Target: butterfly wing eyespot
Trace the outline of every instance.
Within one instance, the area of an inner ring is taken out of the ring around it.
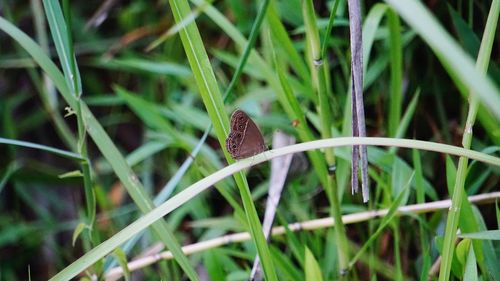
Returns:
[[[226,149],[234,159],[243,159],[260,153],[267,149],[265,145],[263,137],[257,125],[241,110],[237,110],[232,114],[230,126],[231,130],[226,140]]]

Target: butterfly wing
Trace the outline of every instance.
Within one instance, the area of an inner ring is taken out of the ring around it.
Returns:
[[[249,118],[247,114],[240,110],[236,110],[231,117],[231,131],[226,141],[226,147],[234,159],[241,159],[255,155],[265,150],[265,144],[261,133],[256,124]]]
[[[266,149],[263,137],[259,129],[255,123],[249,118],[246,127],[246,131],[242,139],[239,152],[239,157],[244,158],[252,156],[262,152]]]
[[[239,151],[245,130],[247,121],[249,119],[247,115],[243,112],[239,110],[237,110],[232,114],[230,123],[231,129],[230,127],[230,132],[226,140],[226,147],[228,151],[232,156],[235,160],[238,154],[239,156]]]

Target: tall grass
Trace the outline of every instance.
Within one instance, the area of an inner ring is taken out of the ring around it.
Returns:
[[[492,56],[500,2],[476,3],[471,0],[437,4],[429,9],[417,0],[364,2],[363,19],[364,90],[368,138],[350,138],[350,75],[349,33],[346,1],[231,1],[216,2],[176,0],[155,3],[136,1],[102,6],[101,22],[86,23],[96,11],[81,1],[36,1],[7,3],[0,18],[1,54],[0,148],[5,150],[0,163],[0,249],[17,259],[0,258],[1,278],[69,280],[76,277],[114,280],[115,276],[142,275],[143,279],[196,280],[247,280],[256,253],[261,259],[265,280],[361,280],[381,278],[401,280],[462,280],[499,280],[496,238],[500,213],[492,204],[477,206],[467,200],[470,195],[498,198],[498,158],[499,72]],[[230,114],[236,107],[250,113],[268,140],[271,132],[278,129],[295,136],[300,144],[266,152],[235,162],[225,149]],[[267,243],[262,232],[260,220],[270,176],[267,161],[285,154],[306,152],[302,167],[290,172],[275,221],[286,228]],[[369,204],[343,190],[348,189],[351,145],[368,145],[371,198]],[[434,209],[433,201],[451,198],[450,210]],[[349,218],[377,208],[385,211],[351,222]],[[191,252],[195,242],[224,240]],[[329,222],[297,230],[317,217]],[[404,206],[416,203],[428,213]]]

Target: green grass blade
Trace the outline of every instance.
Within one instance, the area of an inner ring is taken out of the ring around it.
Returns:
[[[278,74],[283,94],[278,96],[282,104],[285,111],[291,120],[297,120],[297,133],[302,141],[311,141],[315,139],[313,134],[307,123],[305,115],[296,96],[294,94],[291,86],[284,71],[280,65],[277,56],[274,55],[276,70]],[[325,160],[323,155],[317,151],[309,151],[308,155],[319,177],[322,184],[326,186],[327,182],[326,178],[327,170],[324,164]]]
[[[388,9],[387,14],[389,30],[390,35],[389,36],[390,68],[390,90],[389,105],[388,128],[388,136],[393,137],[395,136],[400,123],[403,92],[402,85],[403,74],[402,61],[401,25],[398,16],[393,9]]]
[[[463,280],[472,281],[476,281],[480,280],[479,277],[477,270],[475,253],[474,252],[474,248],[469,246],[468,249],[468,253],[466,261],[464,273]]]
[[[426,226],[425,224],[424,215],[421,215],[422,220],[419,220],[419,234],[420,242],[422,250],[422,263],[420,277],[421,281],[427,280],[428,273],[430,269],[431,265],[431,260],[429,243],[429,239],[428,235],[425,230]],[[424,177],[423,175],[421,158],[419,151],[414,149],[412,152],[413,164],[415,172],[416,199],[418,204],[426,203],[425,202]]]
[[[405,204],[409,194],[410,188],[409,188],[411,180],[412,180],[413,176],[412,176],[405,186],[400,192],[391,205],[386,215],[382,220],[378,228],[369,238],[363,245],[362,248],[357,251],[355,256],[351,260],[349,264],[349,268],[352,268],[361,256],[368,248],[372,246],[375,240],[396,216],[397,210],[400,206]]]
[[[490,231],[486,231],[471,233],[463,233],[458,235],[458,237],[463,238],[477,239],[484,240],[500,240],[500,230],[488,230]]]
[[[223,96],[224,102],[228,96],[236,86],[236,83],[241,75],[249,57],[253,47],[255,44],[261,25],[266,14],[266,12],[270,2],[270,0],[264,0],[261,4],[260,10],[256,18],[251,30],[250,35],[246,44],[235,72]]]
[[[64,75],[66,78],[68,86],[71,90],[73,95],[77,97],[81,96],[81,82],[76,82],[80,80],[80,76],[76,69],[74,53],[72,51],[72,42],[68,37],[69,31],[62,13],[61,7],[59,5],[58,1],[43,0],[47,20],[50,27],[57,52],[59,56]]]
[[[71,159],[82,161],[84,161],[87,159],[85,158],[79,154],[59,149],[39,144],[23,141],[9,139],[0,137],[0,143],[18,146],[23,147],[31,148],[44,151],[58,155],[64,157]]]
[[[332,118],[331,114],[332,110],[331,103],[333,99],[330,90],[328,86],[327,75],[328,64],[325,59],[321,57],[319,34],[315,12],[312,0],[307,0],[302,2],[303,15],[306,32],[306,41],[309,64],[311,68],[313,88],[317,94],[320,122],[320,130],[322,139],[326,139],[332,137]],[[339,259],[339,267],[342,272],[347,266],[349,258],[349,251],[345,229],[341,221],[340,201],[338,197],[337,183],[334,175],[330,175],[324,174],[327,179],[327,184],[323,186],[329,200],[331,214],[338,223],[335,228],[336,237],[338,246],[337,251]],[[324,153],[325,163],[328,167],[332,167],[336,165],[335,154],[333,149],[326,149]]]
[[[34,69],[28,69],[29,74],[36,85],[44,106],[52,119],[58,134],[68,148],[71,148],[71,150],[76,151],[76,141],[75,137],[66,123],[58,109],[59,99],[54,86],[47,75],[38,75],[38,71]],[[31,9],[33,13],[34,21],[34,27],[36,31],[36,39],[46,54],[49,52],[48,34],[47,33],[46,21],[43,7],[41,1],[31,1]]]
[[[416,107],[420,94],[420,89],[418,89],[414,95],[407,108],[398,126],[395,136],[397,138],[403,138],[410,124],[410,123],[413,119]]]
[[[363,40],[363,67],[364,71],[363,76],[366,76],[368,63],[369,63],[370,59],[371,50],[374,42],[376,33],[379,28],[380,23],[382,19],[389,7],[386,4],[378,3],[371,8],[366,17],[363,26],[363,32],[362,36]]]
[[[271,253],[276,263],[276,267],[279,272],[281,278],[286,280],[297,281],[301,281],[305,279],[301,271],[298,269],[296,264],[292,262],[286,254],[276,247],[271,247]]]
[[[80,97],[82,93],[81,80],[80,74],[76,63],[76,59],[73,48],[70,31],[63,15],[58,1],[50,1],[44,0],[43,2],[52,37],[54,41],[61,65],[62,65],[66,82],[73,96],[77,97],[77,101],[76,108],[72,109],[76,111],[78,131],[78,142],[77,149],[80,154],[87,158],[86,134],[81,112]],[[87,218],[89,226],[90,238],[95,236],[91,234],[96,215],[96,206],[95,193],[93,188],[89,163],[85,161],[81,163],[81,168],[83,175],[83,181],[87,214]],[[71,17],[68,11],[67,18]]]
[[[82,110],[83,116],[88,128],[88,132],[104,156],[110,163],[120,180],[126,188],[131,197],[141,210],[142,212],[146,212],[154,208],[154,204],[147,194],[144,188],[135,174],[128,165],[123,157],[104,130],[100,124],[90,112],[87,106],[83,103]],[[191,280],[198,280],[198,276],[186,257],[183,253],[177,240],[165,221],[161,220],[152,226],[162,241],[172,252],[176,260]]]
[[[334,24],[335,16],[337,13],[337,9],[339,5],[340,1],[341,0],[335,0],[334,6],[333,7],[330,13],[328,24],[324,34],[324,40],[321,47],[321,58],[325,58],[327,46],[328,46],[328,39],[329,37]]]
[[[444,235],[442,259],[440,269],[439,281],[449,281],[455,245],[456,232],[460,222],[460,230],[469,232],[478,231],[477,223],[471,215],[472,211],[470,204],[467,200],[464,188],[467,173],[468,159],[464,157],[460,157],[452,195],[452,205],[449,211]],[[476,67],[478,73],[486,73],[488,64],[489,64],[494,37],[500,11],[500,1],[496,0],[492,2],[477,60]],[[462,145],[466,148],[470,148],[472,139],[472,127],[475,122],[477,111],[479,106],[478,101],[481,97],[471,92],[469,110],[462,140]],[[474,249],[479,265],[484,270],[487,265],[492,272],[498,271],[498,267],[492,266],[488,262],[485,266],[482,248],[481,241],[473,241]],[[466,215],[466,220],[460,217],[462,213]],[[471,87],[471,91],[476,89]]]
[[[183,65],[177,64],[172,62],[164,61],[159,61],[155,58],[148,58],[150,59],[142,58],[132,57],[130,58],[115,58],[110,60],[100,59],[92,60],[90,64],[96,67],[114,70],[131,72],[138,73],[149,73],[161,75],[170,75],[175,76],[181,78],[188,77],[192,75],[190,69]]]
[[[500,95],[497,86],[481,72],[475,69],[473,61],[466,53],[443,28],[424,6],[421,2],[414,0],[386,0],[413,29],[427,42],[448,72],[455,82],[460,90],[465,91],[464,85],[469,89],[474,90],[474,95],[478,97],[484,106],[490,110],[495,115],[497,119],[500,119],[500,107],[496,105],[500,104]]]
[[[465,156],[471,159],[475,159],[496,166],[500,166],[500,158],[495,157],[482,153],[462,148],[444,144],[402,139],[376,138],[338,138],[302,143],[265,152],[255,156],[251,159],[246,159],[233,164],[224,168],[186,188],[167,201],[138,219],[104,242],[85,254],[71,265],[52,278],[54,280],[63,280],[70,279],[78,274],[78,269],[82,270],[88,267],[111,252],[117,247],[132,237],[144,230],[149,226],[199,194],[225,178],[233,174],[250,167],[283,155],[314,149],[319,149],[327,147],[336,147],[356,145],[370,145],[393,146],[412,148],[433,151],[461,156]]]
[[[480,41],[475,32],[460,16],[449,4],[447,9],[450,11],[451,19],[452,19],[460,41],[464,46],[468,52],[471,56],[477,56],[479,49],[480,45]],[[481,104],[478,110],[478,118],[485,131],[490,137],[496,145],[500,145],[500,126],[498,126],[498,122],[489,111],[484,108]],[[489,73],[495,77],[494,72],[500,72],[496,64],[489,64]],[[460,92],[464,98],[468,98],[465,92]],[[496,31],[491,31],[494,33]]]
[[[272,38],[280,48],[280,49],[284,51],[286,55],[289,60],[290,64],[297,73],[304,83],[308,83],[310,80],[310,73],[303,59],[299,54],[295,48],[292,41],[289,36],[282,22],[281,22],[274,5],[270,5],[269,10],[267,14],[267,18],[268,24],[272,34]]]
[[[151,200],[144,193],[143,188],[135,175],[127,164],[125,160],[104,130],[88,108],[83,102],[82,104],[82,115],[86,122],[88,132],[100,150],[113,167],[113,169],[124,185],[131,196],[142,211],[144,212],[153,207]],[[65,81],[64,77],[57,67],[36,43],[23,32],[11,24],[0,16],[0,28],[20,44],[33,58],[52,80],[63,97],[72,108],[76,108],[76,99],[71,93]],[[192,277],[193,280],[197,280],[196,274],[194,270],[180,250],[180,246],[175,241],[170,239],[173,235],[164,221],[160,221],[154,226],[160,238],[167,246],[170,250],[174,250],[174,255],[188,275]],[[80,267],[73,264],[57,274],[54,278],[55,280],[64,279],[70,279],[77,274],[87,268],[90,264]]]
[[[194,22],[185,26],[179,33],[189,62],[200,91],[201,96],[213,125],[221,147],[225,147],[225,140],[229,132],[229,121],[224,109],[223,100],[219,89],[198,29]],[[235,174],[235,179],[241,195],[252,237],[257,248],[258,253],[262,263],[264,274],[267,280],[277,280],[276,274],[272,262],[270,254],[262,229],[259,219],[256,212],[247,181],[242,173]],[[187,1],[183,0],[170,0],[169,2],[176,22],[180,22],[192,12]],[[226,150],[223,150],[228,163],[233,163],[234,161]],[[261,4],[265,5],[266,1]]]
[[[304,267],[305,275],[305,280],[308,281],[321,281],[323,280],[322,273],[317,261],[311,251],[306,246],[305,251],[305,263]]]
[[[71,108],[76,108],[76,100],[74,96],[71,96],[67,85],[64,77],[57,67],[50,59],[45,53],[40,46],[29,37],[22,31],[7,21],[2,17],[0,17],[0,29],[7,33],[8,35],[19,43],[23,49],[29,53],[29,54],[36,62],[48,75],[54,83],[56,87],[60,92],[63,96],[65,100]]]

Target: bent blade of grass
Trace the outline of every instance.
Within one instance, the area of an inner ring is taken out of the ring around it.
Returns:
[[[126,188],[129,194],[141,211],[145,213],[154,208],[154,204],[147,194],[144,188],[124,158],[113,143],[100,124],[91,113],[86,105],[82,102],[82,112],[86,123],[88,127],[88,132],[103,155],[110,163],[119,179]],[[191,280],[198,280],[198,276],[187,258],[183,253],[179,244],[172,231],[163,219],[154,224],[153,228],[158,236],[162,241],[172,252],[176,260]]]
[[[500,104],[500,95],[497,86],[484,74],[475,69],[474,63],[470,56],[462,49],[458,45],[455,41],[444,29],[420,1],[412,0],[386,0],[400,15],[427,43],[432,49],[450,75],[454,79],[457,86],[461,91],[466,91],[463,86],[464,84],[469,89],[474,90],[473,95],[477,96],[485,107],[489,109],[499,120],[500,118],[500,107],[496,105]]]
[[[204,142],[200,141],[183,163],[180,167],[176,172],[173,177],[171,177],[167,183],[156,196],[153,201],[156,207],[169,198],[173,191],[184,175],[191,166],[194,161],[194,157],[199,153]],[[129,253],[136,244],[142,237],[142,235],[138,235],[129,240],[125,244],[122,249],[125,253]],[[108,257],[105,262],[104,267],[104,272],[108,272],[111,268],[115,266],[117,261]],[[159,149],[163,149],[167,145],[163,143],[156,144],[152,143],[150,144],[160,145]],[[208,135],[208,131],[206,131],[202,138],[202,139],[206,139],[206,135]],[[132,157],[132,154],[128,155]]]
[[[44,52],[42,48],[22,31],[2,17],[0,17],[0,29],[7,33],[11,37],[20,44],[23,49],[29,53],[40,67],[47,73],[65,100],[71,108],[76,108],[76,99],[70,93],[64,77],[57,67]]]
[[[475,32],[460,16],[449,4],[448,9],[460,42],[461,42],[468,51],[471,56],[477,56],[480,46],[480,41]],[[479,120],[485,131],[496,145],[500,145],[500,128],[497,121],[488,110],[484,110],[484,106],[481,105],[477,112]],[[489,64],[489,73],[499,72],[498,67],[494,64]],[[490,34],[495,34],[495,30],[485,29],[485,33],[493,32]],[[467,97],[466,93],[460,92],[465,99]]]
[[[497,166],[500,166],[500,158],[463,148],[444,144],[413,140],[403,139],[381,138],[364,138],[345,137],[339,138],[320,140],[288,146],[283,148],[267,151],[250,158],[244,159],[228,166],[197,182],[183,190],[167,201],[141,217],[119,232],[84,255],[50,280],[62,280],[70,279],[108,254],[132,237],[142,231],[155,222],[190,200],[219,181],[233,174],[253,166],[280,156],[303,151],[331,147],[336,147],[356,145],[367,145],[394,146],[427,150],[459,156],[463,156]]]
[[[125,160],[85,103],[81,102],[82,117],[85,119],[88,132],[104,156],[111,164],[115,173],[120,179],[135,202],[143,212],[150,210],[154,206],[150,199],[144,193],[142,186],[135,175],[127,164]],[[0,16],[0,29],[4,31],[21,45],[25,49],[52,80],[54,84],[65,100],[72,108],[76,108],[77,102],[75,96],[71,95],[67,84],[62,74],[57,67],[37,44],[22,31]],[[164,221],[161,221],[153,226],[163,243],[174,250],[174,255],[181,266],[192,280],[197,280],[197,276],[194,270],[180,250],[180,246],[171,238],[175,238]],[[69,279],[76,274],[84,270],[89,265],[83,268],[67,268],[57,274],[53,279],[60,280],[57,278]]]

